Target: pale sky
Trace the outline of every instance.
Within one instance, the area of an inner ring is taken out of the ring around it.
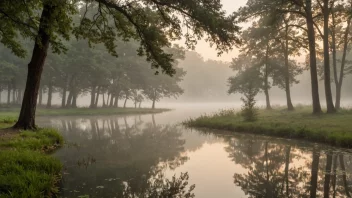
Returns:
[[[224,53],[221,57],[218,57],[217,55],[217,51],[213,48],[210,47],[209,44],[204,41],[199,41],[197,47],[196,46],[196,51],[202,55],[205,59],[210,59],[226,61],[230,62],[231,60],[237,56],[238,52],[238,51],[235,47],[233,51],[227,54]],[[248,0],[221,0],[223,4],[224,9],[228,12],[231,13],[235,11],[240,7],[245,5],[247,1]]]

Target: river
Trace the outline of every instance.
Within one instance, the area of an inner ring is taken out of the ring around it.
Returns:
[[[182,127],[179,123],[189,118],[216,111],[221,106],[211,105],[191,105],[183,108],[179,107],[175,110],[159,114],[151,115],[63,117],[40,117],[38,123],[42,126],[48,126],[58,128],[66,140],[66,145],[54,154],[64,165],[63,178],[61,184],[61,197],[68,197],[110,198],[117,197],[154,197],[163,193],[164,198],[169,196],[165,190],[172,186],[173,192],[185,190],[184,197],[188,197],[187,190],[192,189],[195,197],[205,198],[278,197],[330,197],[349,197],[352,193],[352,155],[351,151],[303,141],[282,139],[246,134],[238,134],[216,131],[188,129]]]

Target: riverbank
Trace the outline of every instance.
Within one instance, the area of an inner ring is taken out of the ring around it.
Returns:
[[[78,116],[111,115],[119,115],[142,114],[151,114],[160,113],[168,111],[170,111],[170,109],[162,109],[140,108],[70,108],[66,109],[58,108],[52,108],[48,109],[44,108],[38,108],[37,111],[37,116]],[[12,118],[17,117],[20,111],[20,107],[8,107],[10,108],[2,107],[4,108],[0,108],[0,120],[6,118]]]
[[[296,108],[297,111],[289,112],[281,108],[270,110],[259,109],[258,120],[255,122],[245,122],[240,114],[230,110],[222,111],[212,115],[206,115],[184,122],[184,125],[188,127],[202,128],[224,130],[242,133],[247,133],[280,137],[285,138],[302,139],[314,142],[324,143],[347,148],[352,148],[352,110],[342,110],[338,113],[330,115],[325,114],[317,115],[311,115],[311,108],[305,107]]]
[[[34,197],[32,198],[51,197],[59,192],[58,183],[61,178],[62,163],[58,160],[48,154],[62,146],[63,142],[62,136],[54,129],[40,129],[37,131],[17,131],[7,128],[13,125],[10,121],[6,122],[0,121],[0,197]]]

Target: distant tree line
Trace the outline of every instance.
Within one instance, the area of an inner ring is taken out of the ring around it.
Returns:
[[[186,74],[182,68],[177,67],[177,59],[184,59],[184,50],[177,46],[165,50],[173,54],[175,59],[174,66],[176,73],[172,77],[161,73],[156,75],[157,70],[150,69],[150,63],[137,55],[138,44],[135,42],[124,42],[120,41],[117,48],[121,55],[117,58],[109,54],[102,45],[97,45],[91,48],[85,40],[73,40],[65,44],[69,53],[58,55],[50,52],[45,64],[37,102],[41,106],[52,108],[53,94],[58,93],[61,98],[61,108],[77,108],[79,104],[77,100],[81,95],[90,95],[90,108],[105,107],[118,107],[119,100],[125,101],[120,106],[125,108],[127,100],[132,100],[135,108],[140,107],[142,102],[146,100],[152,101],[152,108],[155,108],[155,103],[164,97],[177,97],[184,92],[178,84]],[[0,74],[1,78],[0,85],[0,91],[7,94],[2,94],[3,99],[7,105],[16,104],[21,104],[25,85],[25,67],[27,60],[19,58],[14,55],[7,49],[3,46],[0,46]],[[43,95],[47,96],[44,102]]]

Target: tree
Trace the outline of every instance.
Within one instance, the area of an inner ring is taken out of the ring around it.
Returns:
[[[91,43],[104,43],[110,53],[117,55],[114,41],[117,36],[126,40],[134,38],[140,41],[139,55],[145,55],[154,68],[160,68],[170,75],[175,73],[172,64],[173,60],[172,55],[164,52],[163,47],[169,47],[171,41],[185,36],[187,46],[193,47],[197,39],[206,35],[209,42],[217,46],[219,53],[228,50],[238,41],[236,35],[238,28],[234,23],[233,16],[226,17],[226,13],[222,9],[221,2],[216,0],[188,1],[171,1],[167,2],[139,0],[132,3],[128,2],[114,2],[107,0],[95,0],[96,4],[86,0],[80,7],[85,9],[82,14],[79,26],[73,29],[78,38],[88,38]],[[50,43],[56,52],[62,50],[62,42],[60,42],[60,36],[66,39],[73,25],[72,14],[76,12],[78,7],[75,2],[56,0],[36,0],[32,7],[27,6],[25,2],[14,3],[7,0],[1,3],[2,17],[8,20],[15,18],[14,24],[26,24],[27,18],[21,17],[35,18],[37,10],[41,10],[41,16],[36,28],[28,29],[37,31],[33,36],[35,42],[32,58],[28,66],[28,71],[26,87],[20,115],[18,121],[13,127],[23,129],[35,129],[35,111],[41,75],[47,52]],[[180,16],[188,29],[185,35],[182,31]],[[11,26],[17,31],[19,25]],[[17,12],[9,12],[14,9]],[[30,8],[28,13],[26,8]]]
[[[348,11],[352,6],[352,2],[349,4],[343,2],[338,4],[340,2],[334,2],[331,8],[331,13],[332,23],[330,27],[331,35],[331,43],[332,55],[333,77],[336,91],[335,106],[336,109],[340,109],[341,105],[341,101],[342,87],[344,78],[347,73],[346,70],[347,62],[347,53],[350,51],[349,48],[351,37],[350,30],[352,17]],[[339,59],[338,59],[337,55],[338,51],[340,52]],[[339,68],[337,65],[338,61],[340,64]]]
[[[289,13],[300,19],[305,20],[306,24],[306,28],[304,28],[301,20],[297,20],[295,26],[304,32],[308,40],[309,52],[309,63],[311,79],[312,99],[313,113],[317,114],[321,113],[321,108],[319,96],[318,81],[317,71],[316,48],[316,43],[315,24],[312,7],[312,0],[304,0],[300,1],[292,0],[283,1],[279,0],[268,0],[260,1],[250,0],[245,7],[243,7],[239,10],[239,14],[243,16],[238,19],[241,21],[245,21],[249,19],[257,18],[270,12],[272,16],[271,18],[277,18],[281,17],[283,13]]]
[[[245,121],[255,121],[257,117],[257,111],[255,107],[255,97],[259,92],[260,91],[262,86],[261,81],[256,78],[256,75],[260,75],[258,69],[254,67],[251,67],[239,72],[238,73],[235,77],[230,77],[228,81],[229,83],[229,88],[230,86],[228,93],[231,94],[236,93],[240,93],[244,95],[245,96],[240,99],[243,101],[244,105],[242,109],[242,115]]]
[[[182,88],[178,84],[186,73],[180,68],[176,68],[176,74],[172,77],[163,74],[155,75],[154,73],[150,72],[146,72],[146,86],[143,87],[143,94],[147,98],[152,101],[152,106],[153,110],[155,107],[155,103],[164,97],[174,97],[176,98],[184,92]]]

